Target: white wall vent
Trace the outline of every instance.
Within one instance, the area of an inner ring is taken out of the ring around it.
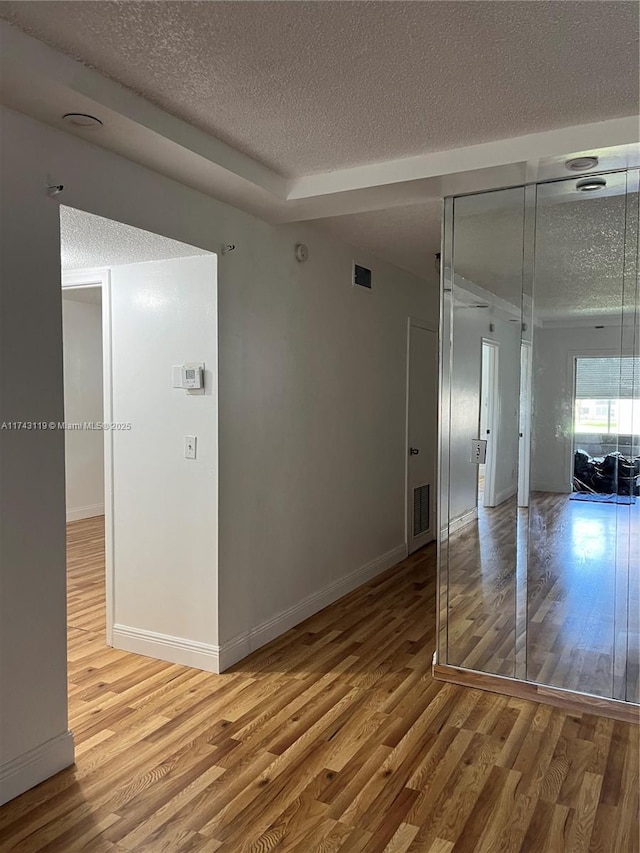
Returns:
[[[413,536],[416,537],[429,529],[430,523],[430,486],[427,484],[413,489]]]
[[[354,263],[353,272],[353,284],[371,290],[372,288],[372,274],[371,270],[363,266]]]

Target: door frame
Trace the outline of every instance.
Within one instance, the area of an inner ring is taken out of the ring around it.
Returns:
[[[430,524],[428,533],[423,544],[427,544],[436,539],[436,535],[438,515],[438,464],[440,407],[439,402],[439,323],[410,316],[407,319],[406,348],[405,405],[404,477],[405,488],[404,492],[405,498],[404,516],[405,548],[408,555],[410,544],[409,529],[410,519],[413,515],[412,503],[409,498],[409,425],[410,397],[410,356],[411,328],[417,328],[436,334],[436,363],[434,367],[436,380],[436,394],[434,401],[436,421],[434,436],[433,459],[433,485],[429,492],[430,506]]]
[[[532,376],[533,350],[531,341],[521,340],[520,383],[520,408],[519,412],[520,422],[519,439],[518,480],[517,503],[519,507],[525,508],[529,506],[530,496],[531,427],[532,419]],[[523,398],[527,400],[528,404],[526,411],[523,411]]]
[[[111,424],[113,419],[112,370],[111,286],[110,270],[106,268],[97,268],[62,272],[61,283],[63,290],[78,290],[101,286],[102,306],[102,347],[103,369],[103,423]],[[104,495],[105,525],[105,592],[106,614],[106,645],[113,646],[114,606],[114,525],[113,450],[113,431],[103,430],[104,448]]]
[[[485,465],[485,477],[483,507],[495,507],[497,498],[496,488],[497,448],[499,437],[500,398],[497,385],[499,376],[500,342],[494,339],[482,337],[480,351],[480,385],[479,392],[480,405],[478,413],[478,437],[480,430],[480,410],[483,395],[482,380],[485,346],[491,354],[489,361],[489,397],[488,412],[492,433],[492,440],[487,442],[487,457]],[[477,503],[478,486],[476,479],[476,507]]]

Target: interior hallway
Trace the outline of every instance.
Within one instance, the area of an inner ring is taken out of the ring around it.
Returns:
[[[585,714],[566,714],[554,708],[432,681],[430,672],[434,641],[435,547],[427,547],[219,676],[107,648],[104,644],[104,560],[102,518],[74,522],[68,526],[70,725],[75,734],[77,764],[22,795],[0,810],[0,849],[4,851],[171,851],[280,851],[362,853],[480,853],[490,851],[638,853],[638,727]]]

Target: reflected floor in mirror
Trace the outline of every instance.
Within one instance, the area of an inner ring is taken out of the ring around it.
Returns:
[[[621,698],[637,703],[640,698],[638,656],[640,629],[639,579],[640,501],[631,506],[572,501],[567,494],[534,492],[529,511],[516,508],[514,498],[495,508],[479,508],[478,521],[467,525],[449,538],[449,571],[448,664],[505,676],[515,676],[516,620],[516,516],[519,530],[521,553],[525,552],[527,516],[529,520],[526,659],[527,680],[596,695]]]
[[[448,664],[500,675],[513,677],[515,672],[516,542],[516,504],[513,498],[494,508],[479,508],[478,521],[467,525],[449,537],[449,591],[448,624]]]
[[[528,618],[527,667],[529,680],[593,694],[639,701],[638,661],[639,614],[638,581],[640,526],[640,500],[631,505],[573,501],[568,495],[534,492],[531,499],[528,572]]]

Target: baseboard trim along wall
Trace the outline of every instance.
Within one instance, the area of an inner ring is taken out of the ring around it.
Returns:
[[[87,518],[104,515],[105,513],[104,503],[75,508],[67,510],[66,517],[67,523]]]
[[[113,647],[122,650],[215,673],[219,673],[218,660],[219,646],[202,643],[160,633],[136,628],[119,624],[113,624]]]
[[[640,721],[640,705],[613,699],[580,693],[567,689],[559,688],[528,682],[519,681],[509,677],[488,674],[453,666],[434,663],[432,668],[433,676],[436,680],[527,700],[537,703],[549,704],[562,709],[569,713],[587,713],[638,725]]]
[[[475,507],[450,521],[448,527],[446,525],[442,527],[440,532],[441,536],[441,541],[445,541],[447,538],[447,533],[450,535],[478,519],[478,508]]]
[[[548,482],[535,482],[532,484],[531,491],[545,492],[563,494],[572,494],[572,489],[571,485],[566,483],[552,482],[546,481]]]
[[[74,742],[72,733],[67,731],[5,764],[0,767],[0,806],[64,769],[74,764]]]
[[[256,650],[315,614],[373,578],[397,564],[407,556],[407,544],[403,543],[352,573],[330,584],[291,607],[254,628],[233,638],[219,647],[219,659],[220,673],[224,671]]]
[[[113,647],[126,651],[215,673],[221,673],[250,654],[360,586],[403,560],[407,555],[407,545],[404,543],[352,573],[330,584],[288,609],[221,645],[212,645],[118,624],[113,625]]]
[[[510,486],[497,493],[496,498],[496,502],[495,506],[497,507],[517,494],[517,486]]]

